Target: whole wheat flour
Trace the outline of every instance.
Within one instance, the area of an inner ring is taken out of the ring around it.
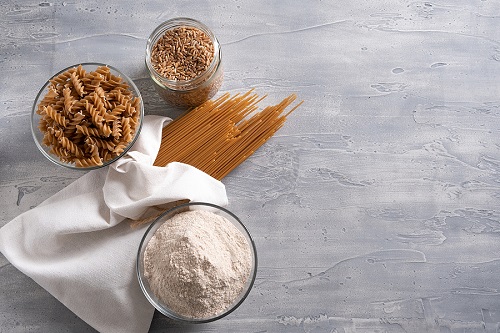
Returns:
[[[250,245],[243,234],[229,221],[224,217],[211,212],[198,210],[182,212],[174,216],[157,230],[148,243],[145,251],[144,260],[145,275],[154,294],[171,309],[179,315],[192,318],[207,318],[215,316],[221,313],[234,303],[244,287],[250,274],[252,258]]]

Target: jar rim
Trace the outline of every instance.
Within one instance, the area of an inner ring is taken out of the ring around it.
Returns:
[[[159,84],[174,90],[188,91],[195,88],[186,88],[192,85],[200,84],[206,81],[217,69],[221,60],[221,54],[220,45],[216,37],[210,29],[206,25],[199,21],[188,17],[176,17],[163,22],[155,28],[148,38],[146,48],[146,65],[152,77]],[[151,53],[152,49],[159,39],[166,31],[183,26],[197,28],[204,32],[210,39],[214,46],[214,56],[208,68],[201,74],[189,80],[171,80],[160,74],[154,67],[151,61]]]

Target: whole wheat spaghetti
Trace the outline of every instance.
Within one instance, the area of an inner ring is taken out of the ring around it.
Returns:
[[[218,180],[222,179],[251,155],[268,140],[283,126],[287,116],[303,103],[301,102],[285,113],[285,109],[295,101],[296,95],[292,94],[277,104],[258,111],[258,103],[267,96],[260,97],[251,90],[243,94],[236,94],[231,96],[228,92],[217,99],[208,101],[186,113],[169,124],[163,129],[160,149],[154,164],[158,166],[164,166],[173,161],[189,164],[205,172]]]

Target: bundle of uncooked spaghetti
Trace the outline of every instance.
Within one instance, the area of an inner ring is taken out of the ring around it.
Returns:
[[[267,96],[260,97],[251,90],[243,94],[236,94],[231,96],[228,92],[215,100],[210,100],[189,111],[169,124],[163,129],[160,149],[154,165],[164,166],[173,161],[189,164],[209,174],[219,180],[223,178],[251,155],[283,126],[287,116],[303,103],[301,102],[284,114],[284,110],[296,99],[296,95],[292,94],[277,104],[258,111],[258,103]]]

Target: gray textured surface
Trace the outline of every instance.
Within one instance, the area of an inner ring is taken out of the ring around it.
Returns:
[[[256,284],[247,301],[235,312],[219,322],[195,326],[180,325],[156,314],[150,332],[497,332],[500,328],[500,45],[500,1],[487,0],[399,1],[227,1],[195,2],[129,1],[42,2],[21,0],[0,3],[0,198],[1,226],[75,180],[81,173],[56,167],[44,159],[32,141],[29,124],[30,107],[39,87],[52,73],[77,62],[96,61],[112,64],[131,76],[141,89],[148,114],[178,115],[180,111],[165,106],[156,95],[144,69],[143,58],[146,38],[156,25],[170,17],[185,16],[200,19],[214,30],[222,45],[226,77],[221,91],[240,92],[252,87],[269,95],[269,104],[295,91],[305,102],[276,137],[225,179],[232,210],[243,219],[256,240],[260,263]],[[90,332],[94,331],[36,284],[15,269],[0,255],[0,332]]]

